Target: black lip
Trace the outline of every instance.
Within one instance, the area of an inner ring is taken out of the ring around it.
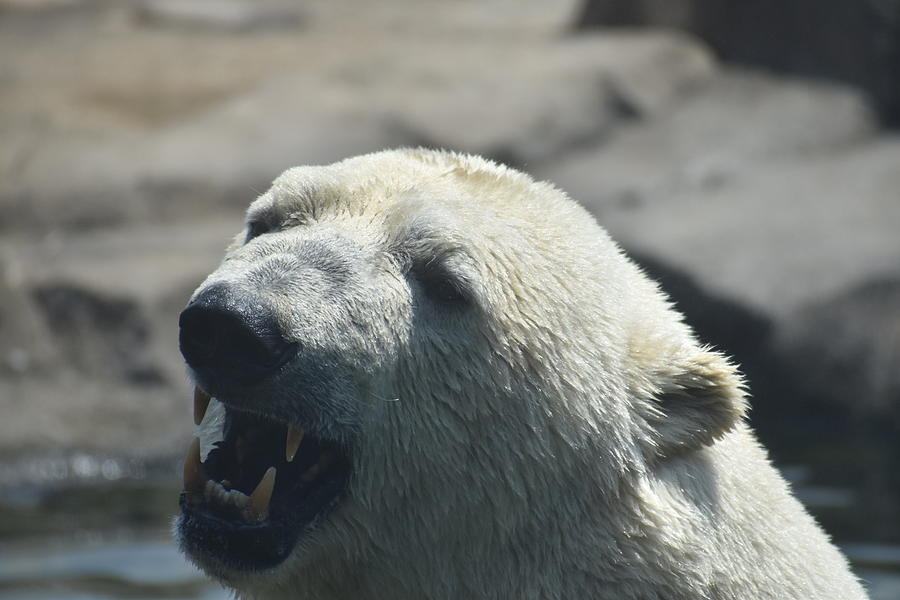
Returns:
[[[186,493],[180,495],[181,516],[178,521],[181,550],[203,562],[211,561],[230,570],[255,571],[276,566],[288,557],[299,537],[300,528],[284,526],[276,520],[268,520],[256,524],[242,523],[218,517],[191,503]]]
[[[207,456],[202,470],[215,482],[227,477],[234,487],[249,495],[267,466],[276,466],[278,473],[268,515],[263,521],[256,523],[244,521],[238,511],[230,512],[220,504],[198,498],[197,493],[182,493],[180,499],[181,515],[177,522],[181,549],[202,566],[235,571],[257,571],[276,566],[289,555],[301,537],[317,527],[324,517],[339,505],[346,495],[351,473],[349,453],[341,446],[307,433],[294,460],[288,464],[283,456],[286,426],[259,416],[226,408],[225,440]],[[318,461],[326,450],[332,457],[332,463],[311,481],[305,482],[300,475]],[[233,445],[238,440],[254,450],[235,453]]]
[[[342,501],[349,476],[348,472],[330,478],[315,488],[302,502],[292,506],[293,510],[281,510],[259,523],[249,523],[223,518],[211,513],[205,504],[198,505],[191,502],[187,493],[182,493],[179,500],[182,513],[177,524],[182,551],[198,560],[202,564],[209,563],[235,571],[257,571],[276,566],[287,558],[303,534],[310,531]]]

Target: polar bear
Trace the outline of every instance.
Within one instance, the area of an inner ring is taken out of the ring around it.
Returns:
[[[248,210],[245,228],[232,243],[221,265],[200,285],[180,318],[180,346],[194,381],[197,436],[189,450],[176,534],[181,548],[192,561],[244,598],[377,599],[636,599],[851,600],[867,597],[843,558],[790,492],[743,420],[746,399],[740,376],[721,354],[700,345],[669,301],[582,208],[553,186],[477,157],[416,148],[359,156],[329,166],[288,169]]]

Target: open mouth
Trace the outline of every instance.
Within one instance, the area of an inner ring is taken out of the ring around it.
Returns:
[[[182,547],[191,556],[201,561],[210,560],[227,568],[241,570],[257,570],[277,565],[288,556],[303,532],[314,528],[344,495],[350,475],[350,462],[347,452],[335,442],[319,438],[300,427],[222,405],[197,387],[194,399],[194,421],[199,426],[206,416],[217,419],[220,439],[208,442],[205,459],[201,459],[201,441],[196,437],[186,457],[184,472],[184,489],[180,498],[182,514],[178,524]],[[208,410],[211,402],[217,403],[216,410]]]

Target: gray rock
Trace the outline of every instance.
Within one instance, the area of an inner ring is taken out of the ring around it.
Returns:
[[[177,318],[191,291],[220,260],[224,245],[242,226],[239,212],[197,222],[93,232],[86,236],[57,235],[40,238],[0,239],[0,254],[4,259],[16,295],[0,294],[3,303],[0,324],[3,333],[20,331],[24,334],[0,338],[0,349],[8,353],[24,343],[25,333],[53,350],[42,354],[38,366],[0,379],[0,458],[9,459],[35,453],[85,451],[114,456],[169,457],[180,452],[180,443],[191,434],[187,379],[178,349]]]
[[[50,9],[69,8],[88,2],[90,0],[0,0],[0,10],[38,11],[42,11]]]
[[[601,221],[626,246],[662,260],[692,274],[705,289],[780,319],[815,299],[826,297],[868,280],[900,273],[900,200],[900,139],[886,138],[881,141],[808,157],[795,157],[757,165],[754,171],[746,171],[719,186],[645,196],[634,202],[585,202]],[[611,166],[598,160],[589,171],[586,163],[581,186],[598,171]],[[555,180],[566,189],[578,188],[568,170],[568,178],[561,174]]]
[[[285,74],[178,127],[160,133],[151,154],[160,158],[147,177],[162,181],[254,182],[295,164],[325,162],[384,145],[422,144],[501,157],[517,163],[539,160],[603,134],[635,113],[651,115],[712,74],[714,66],[705,50],[686,38],[657,33],[597,35],[531,44],[477,40],[460,47],[437,41],[393,44],[323,65],[317,70]]]
[[[465,42],[413,38],[385,41],[374,48],[349,37],[341,54],[326,51],[336,42],[328,36],[306,38],[295,48],[314,58],[316,64],[286,70],[250,86],[248,77],[209,81],[211,99],[200,107],[171,108],[172,115],[148,128],[128,94],[116,92],[118,100],[90,108],[105,111],[81,122],[36,89],[13,108],[26,118],[9,120],[0,154],[0,228],[24,227],[35,230],[108,226],[131,222],[165,222],[199,216],[225,207],[242,207],[282,170],[293,165],[330,162],[346,156],[398,145],[424,144],[490,155],[518,164],[533,163],[604,136],[637,115],[649,119],[716,72],[707,52],[688,38],[662,33],[582,35],[574,39],[473,38]],[[60,122],[43,124],[40,136],[34,131],[44,111],[23,111],[21,104],[38,97]],[[71,98],[110,98],[111,91],[73,86]],[[173,94],[189,104],[190,93],[177,90],[194,84],[180,77]],[[125,110],[137,111],[140,125],[120,123]],[[258,62],[242,57],[244,68],[255,68]],[[223,97],[217,90],[247,88]],[[84,79],[89,83],[98,75],[86,72]],[[273,48],[272,41],[261,46],[260,52]],[[162,110],[151,102],[144,111]]]
[[[118,379],[138,385],[159,385],[164,383],[163,375],[145,356],[150,330],[139,309],[136,301],[130,298],[106,297],[75,285],[57,282],[35,287],[32,292],[33,300],[45,322],[49,340],[55,347],[62,363],[88,377]]]
[[[372,110],[383,112],[389,121],[421,143],[501,158],[517,165],[537,163],[598,138],[603,139],[617,127],[635,117],[648,118],[665,108],[714,74],[714,65],[705,49],[686,38],[657,32],[587,35],[536,45],[495,45],[477,44],[456,50],[440,47],[418,53],[414,59],[397,64],[385,72],[367,68],[372,87],[365,95],[372,100]]]
[[[302,6],[287,2],[250,2],[235,0],[142,0],[135,9],[137,18],[144,22],[156,25],[180,26],[195,29],[212,29],[232,31],[243,31],[276,28],[295,28],[303,22]]]
[[[576,20],[580,27],[603,25],[644,25],[684,29],[703,39],[725,60],[764,67],[782,72],[835,79],[856,85],[872,94],[888,121],[896,124],[900,118],[900,80],[897,76],[897,65],[900,58],[900,0],[756,0],[752,2],[735,0],[587,0]]]
[[[776,353],[797,367],[804,392],[808,397],[833,402],[837,399],[840,405],[846,408],[856,426],[867,421],[881,421],[882,425],[900,432],[900,415],[896,412],[900,403],[900,310],[900,278],[867,281],[829,297],[815,300],[793,312],[781,328],[774,343]]]
[[[900,517],[896,509],[900,493],[900,414],[900,375],[897,368],[900,360],[900,278],[896,274],[883,279],[873,279],[829,297],[818,299],[800,308],[783,321],[773,341],[771,350],[774,360],[790,367],[793,395],[782,404],[778,420],[773,422],[772,430],[779,432],[784,446],[790,445],[824,479],[831,483],[851,486],[860,496],[864,511],[852,510],[841,516],[845,527],[855,539],[894,540],[900,536]]]
[[[862,96],[849,88],[791,79],[782,79],[751,72],[727,71],[695,87],[691,95],[656,118],[640,121],[617,133],[615,137],[573,152],[558,160],[541,165],[535,170],[538,175],[559,182],[577,198],[602,213],[618,206],[663,202],[675,193],[689,193],[727,186],[729,181],[745,173],[753,173],[765,162],[829,149],[864,139],[874,131],[873,116]]]
[[[864,105],[854,93],[838,88],[733,75],[719,79],[689,102],[651,122],[639,123],[610,141],[535,170],[538,176],[554,181],[586,205],[625,246],[689,273],[708,291],[777,318],[822,295],[826,296],[877,275],[900,269],[900,201],[900,141],[890,137],[870,140],[871,123]]]
[[[39,314],[27,290],[26,274],[8,263],[5,257],[0,257],[0,378],[5,377],[16,378],[36,374],[48,367],[55,355],[54,350],[48,339]]]

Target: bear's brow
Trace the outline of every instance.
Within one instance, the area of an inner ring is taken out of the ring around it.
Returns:
[[[437,222],[428,215],[419,213],[405,218],[403,223],[395,228],[396,233],[391,238],[388,244],[389,251],[393,254],[403,258],[407,261],[431,263],[444,261],[451,257],[459,257],[465,260],[471,260],[470,256],[462,237],[450,223]]]
[[[286,199],[283,195],[280,197],[273,194],[263,202],[252,206],[248,209],[246,219],[248,223],[255,222],[263,222],[270,226],[290,227],[304,224],[316,218],[324,212],[321,199],[312,194],[300,198],[293,196]]]
[[[290,221],[293,225],[316,219],[327,211],[332,210],[335,206],[347,201],[346,191],[326,168],[318,167],[302,167],[291,169],[284,173],[270,188],[267,201],[260,208],[266,211],[268,217],[281,223]]]

